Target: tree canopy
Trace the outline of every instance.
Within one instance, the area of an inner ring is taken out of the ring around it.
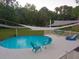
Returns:
[[[57,7],[56,6],[55,11],[52,11],[50,10],[46,7],[42,7],[39,11],[37,10],[35,5],[27,3],[26,4],[23,8],[20,4],[19,6],[19,3],[15,0],[2,0],[0,3],[0,19],[3,19],[11,21],[18,23],[29,25],[40,26],[48,26],[51,19],[52,23],[54,23],[54,20],[75,20],[79,18],[79,6],[74,7],[74,8],[71,6],[64,5],[64,6]]]

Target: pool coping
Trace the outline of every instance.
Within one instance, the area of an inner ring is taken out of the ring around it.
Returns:
[[[36,54],[31,51],[31,49],[9,49],[1,47],[0,48],[0,59],[27,59],[25,58],[32,59],[45,59],[43,58],[48,59],[53,59],[51,58],[55,59],[58,59],[65,55],[73,50],[77,47],[79,46],[79,42],[78,44],[79,40],[72,42],[65,40],[65,36],[53,35],[52,33],[51,35],[47,34],[47,35],[44,36],[48,36],[54,39],[54,41],[53,45],[48,46],[47,49],[44,49],[40,52],[36,53]],[[61,54],[60,55],[60,53],[61,53]]]

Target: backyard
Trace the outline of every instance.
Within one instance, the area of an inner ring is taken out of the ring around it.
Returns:
[[[44,33],[44,31],[42,30],[32,31],[31,29],[25,28],[21,28],[23,29],[17,29],[17,35],[21,36],[26,35],[43,35]],[[2,40],[9,37],[16,36],[16,29],[7,29],[3,28],[5,29],[0,29],[0,40]]]
[[[19,28],[21,29],[17,29],[17,35],[21,36],[26,35],[44,35],[44,30],[32,30],[28,28]],[[1,28],[0,31],[0,40],[4,40],[4,39],[9,37],[16,36],[16,29],[8,29],[10,28],[6,29],[8,28],[4,29],[6,28]],[[59,30],[70,31],[75,32],[79,32],[79,25],[75,25],[77,26],[67,27],[69,28],[63,28]],[[68,32],[67,34],[65,33],[63,33],[66,34],[67,36]]]
[[[79,25],[75,25],[77,26],[73,26],[66,28],[59,29],[61,30],[70,31],[79,32]]]
[[[0,59],[79,59],[79,4],[79,0],[35,0],[37,1],[33,0],[0,0]],[[78,50],[76,50],[77,48]]]

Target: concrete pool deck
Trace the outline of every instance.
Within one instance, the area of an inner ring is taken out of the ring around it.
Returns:
[[[41,52],[37,53],[36,54],[31,51],[32,50],[27,48],[25,49],[8,49],[0,46],[0,59],[59,59],[70,52],[74,50],[75,48],[79,46],[79,40],[73,41],[69,41],[65,40],[65,36],[61,36],[50,34],[52,35],[47,35],[45,36],[50,36],[52,39],[53,37],[54,43],[49,46],[47,46],[47,49],[43,49]]]

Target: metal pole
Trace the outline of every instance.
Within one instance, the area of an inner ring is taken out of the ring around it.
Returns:
[[[16,37],[18,35],[18,31],[16,26]]]
[[[51,18],[50,20],[50,34],[51,32]]]
[[[50,30],[51,28],[51,18],[50,20]]]

